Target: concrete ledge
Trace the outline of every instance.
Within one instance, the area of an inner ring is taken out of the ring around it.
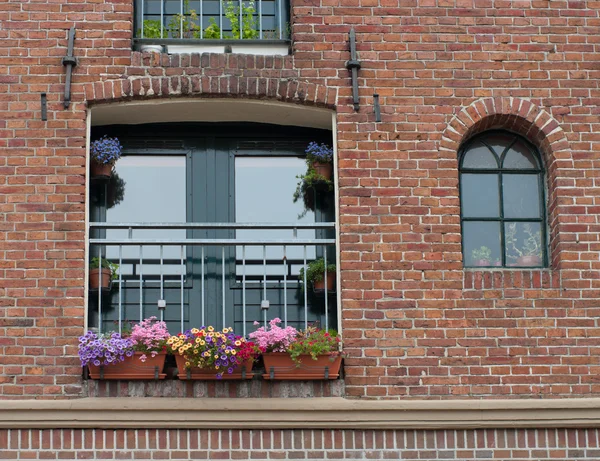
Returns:
[[[0,429],[31,428],[197,428],[208,429],[231,428],[260,429],[291,428],[364,429],[457,429],[480,428],[539,428],[600,427],[600,398],[541,400],[463,400],[441,401],[386,401],[350,400],[341,398],[297,399],[247,399],[101,398],[86,398],[74,400],[0,400]]]

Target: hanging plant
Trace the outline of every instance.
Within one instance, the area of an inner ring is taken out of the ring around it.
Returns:
[[[117,160],[121,157],[123,148],[117,138],[111,138],[105,135],[103,137],[91,143],[90,149],[91,165],[91,173],[92,177],[103,177],[107,178],[111,176],[113,167]]]
[[[294,203],[301,199],[303,200],[304,208],[303,212],[298,215],[298,219],[302,219],[309,210],[315,211],[315,191],[319,189],[324,189],[330,192],[333,191],[333,182],[331,179],[332,173],[333,149],[324,143],[320,144],[311,141],[305,151],[307,170],[305,174],[297,176],[298,181],[296,189],[293,196]]]

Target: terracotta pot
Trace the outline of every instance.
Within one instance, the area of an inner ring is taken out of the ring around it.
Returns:
[[[221,378],[217,378],[217,370],[211,369],[206,369],[195,367],[189,368],[190,374],[188,378],[188,370],[185,366],[186,360],[184,356],[179,355],[175,355],[175,357],[178,369],[178,375],[180,380],[233,380],[252,379],[253,377],[252,371],[253,361],[249,360],[237,367],[231,374],[227,373],[227,369],[221,370],[223,374]]]
[[[140,358],[144,353],[136,351],[132,357],[126,357],[124,361],[111,365],[100,366],[88,365],[89,372],[92,379],[116,380],[149,380],[156,379],[156,372],[158,369],[158,379],[164,379],[166,374],[162,373],[166,357],[166,352],[159,353],[153,358],[149,352],[145,354],[147,358],[145,362],[141,362]]]
[[[542,262],[540,257],[536,255],[529,255],[527,256],[522,256],[517,259],[517,265],[522,267],[537,266],[541,266],[541,262]]]
[[[89,288],[92,290],[98,290],[100,285],[104,289],[110,288],[111,282],[111,270],[107,268],[102,268],[102,273],[101,280],[99,280],[99,273],[100,269],[96,268],[90,270],[89,277]]]
[[[324,177],[325,179],[330,180],[332,175],[333,169],[333,165],[330,163],[322,163],[314,161],[312,165],[316,172],[318,174]]]
[[[298,366],[291,358],[289,354],[280,352],[264,353],[263,358],[266,372],[263,376],[264,379],[283,380],[313,380],[336,379],[339,377],[342,357],[338,355],[337,356],[321,355],[315,360],[308,354],[300,356],[300,365]]]
[[[109,164],[101,164],[95,161],[91,161],[90,168],[90,173],[92,177],[97,178],[110,178],[112,174],[113,165]]]
[[[489,266],[491,265],[491,262],[489,260],[485,259],[481,259],[479,260],[475,260],[473,264],[476,266],[480,267]]]
[[[325,282],[327,285],[327,292],[333,292],[335,286],[336,272],[328,272],[325,277],[324,273],[324,279],[320,281],[313,281],[313,289],[316,291],[325,291]]]

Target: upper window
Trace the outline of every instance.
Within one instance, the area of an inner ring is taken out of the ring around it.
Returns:
[[[471,139],[462,149],[459,155],[462,239],[463,256],[465,267],[542,267],[547,265],[545,222],[544,174],[540,156],[536,148],[520,136],[507,132],[489,131]]]

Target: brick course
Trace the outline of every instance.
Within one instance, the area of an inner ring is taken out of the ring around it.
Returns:
[[[307,2],[293,4],[294,55],[283,59],[233,55],[145,55],[131,51],[132,1],[64,2],[11,0],[0,3],[0,340],[0,398],[66,398],[84,395],[76,353],[76,339],[84,328],[84,234],[86,110],[89,105],[133,99],[224,96],[273,99],[296,104],[316,105],[337,110],[337,122],[343,326],[346,348],[346,396],[366,398],[564,397],[600,395],[600,358],[598,316],[599,270],[597,155],[599,138],[598,2],[450,0]],[[551,267],[543,270],[463,271],[461,254],[457,162],[457,148],[469,135],[490,127],[513,129],[529,137],[546,156]],[[350,80],[343,63],[348,59],[347,33],[351,24],[356,28],[359,55],[360,112],[352,112]],[[67,28],[77,26],[73,102],[67,111],[62,106]],[[377,124],[372,110],[372,93],[379,92],[383,121]],[[48,94],[48,122],[41,121],[39,93]]]

